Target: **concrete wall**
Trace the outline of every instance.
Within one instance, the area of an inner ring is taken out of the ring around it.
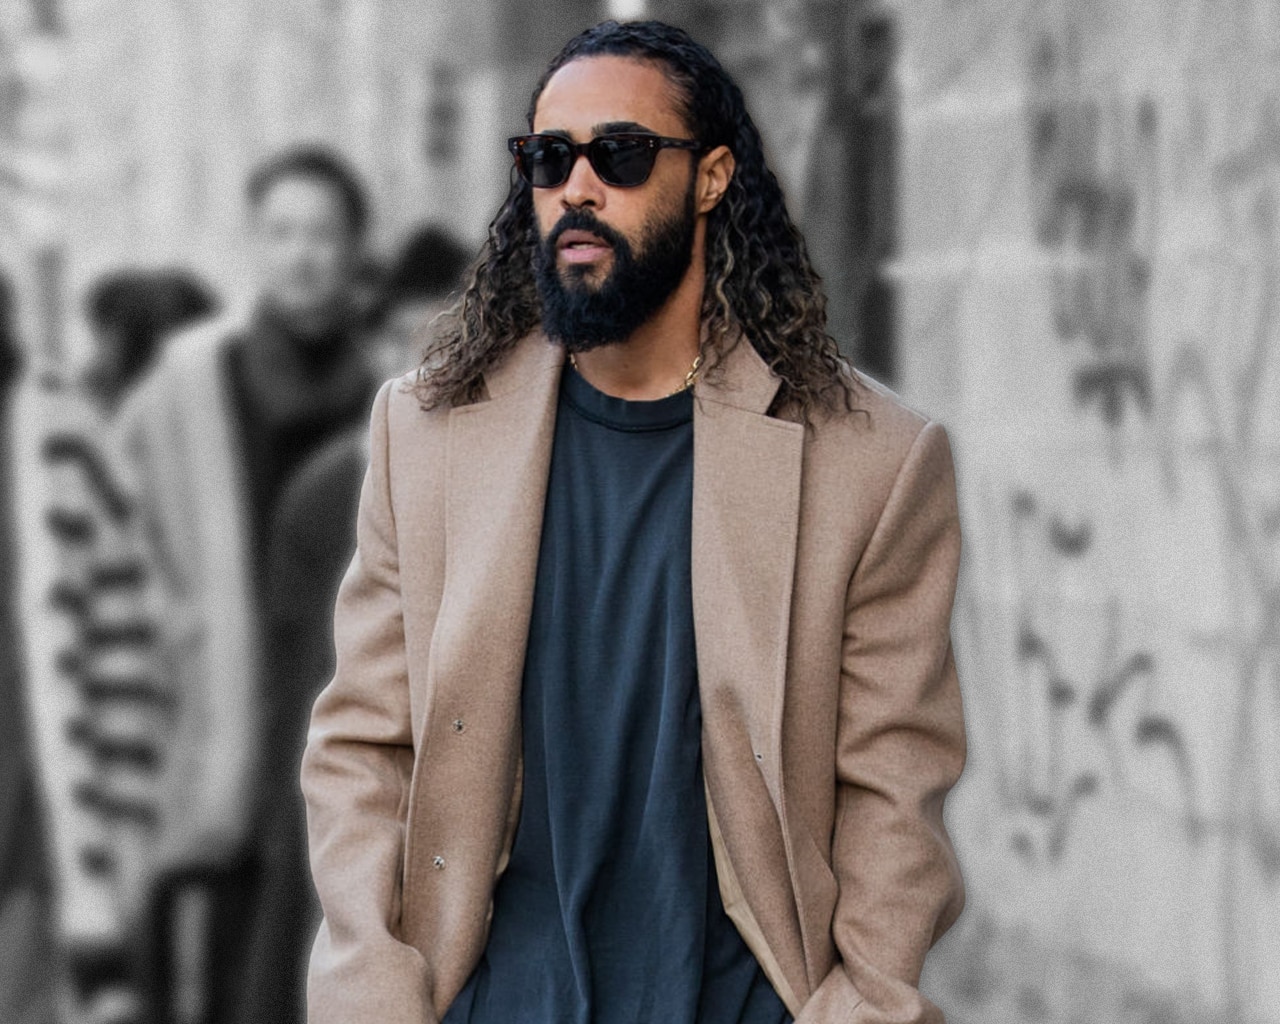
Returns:
[[[956,1021],[1280,1021],[1280,650],[1280,348],[1276,341],[1280,197],[1280,11],[1273,3],[1137,0],[902,4],[902,259],[893,269],[902,289],[901,390],[951,427],[957,453],[968,550],[955,630],[971,727],[972,762],[949,811],[972,895],[962,924],[932,959],[928,983]]]

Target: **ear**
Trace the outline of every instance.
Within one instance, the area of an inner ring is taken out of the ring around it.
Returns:
[[[728,188],[734,174],[736,163],[731,150],[724,144],[716,147],[702,157],[698,163],[697,210],[699,214],[709,213],[719,202]]]

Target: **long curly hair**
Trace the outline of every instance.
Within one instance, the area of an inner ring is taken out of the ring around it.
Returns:
[[[826,328],[826,300],[802,237],[788,214],[781,188],[765,160],[761,136],[746,109],[741,90],[712,54],[683,31],[658,21],[626,22],[604,21],[573,38],[549,65],[533,92],[527,115],[531,130],[539,97],[553,75],[572,60],[596,56],[628,57],[657,63],[671,82],[690,133],[707,147],[729,146],[737,166],[727,191],[708,216],[706,272],[702,314],[709,350],[706,374],[713,375],[727,350],[744,336],[781,381],[774,409],[794,408],[807,420],[815,410],[852,409],[855,379]],[[540,323],[541,315],[532,262],[538,239],[530,186],[513,171],[510,192],[493,222],[460,300],[436,324],[414,387],[424,408],[467,403],[480,397],[483,373]]]

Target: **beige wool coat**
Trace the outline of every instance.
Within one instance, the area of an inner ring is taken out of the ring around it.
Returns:
[[[779,382],[745,341],[695,387],[692,581],[709,823],[725,908],[799,1024],[939,1022],[943,1016],[916,988],[927,949],[958,915],[963,900],[960,874],[942,821],[943,799],[962,769],[965,741],[949,628],[960,551],[952,460],[944,430],[903,407],[890,392],[866,380],[857,390],[857,413],[822,417],[812,428],[766,414]],[[337,670],[315,705],[302,772],[313,874],[325,915],[311,958],[308,999],[310,1024],[433,1024],[444,1014],[484,951],[494,883],[506,864],[518,818],[521,789],[520,691],[563,351],[538,334],[524,340],[486,380],[486,396],[474,404],[425,412],[403,382],[385,385],[373,407],[371,464],[360,501],[357,554],[343,582],[336,612]]]

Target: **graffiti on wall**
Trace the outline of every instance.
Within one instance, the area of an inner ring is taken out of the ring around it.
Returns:
[[[1082,82],[1082,47],[1078,34],[1068,31],[1042,35],[1031,60],[1030,151],[1036,228],[1040,243],[1059,252],[1059,261],[1053,277],[1053,324],[1060,339],[1078,349],[1079,362],[1072,381],[1077,402],[1095,407],[1109,424],[1119,423],[1128,409],[1151,413],[1152,391],[1148,341],[1152,251],[1158,226],[1151,197],[1156,186],[1158,110],[1148,97],[1131,103],[1090,94]]]
[[[1066,851],[1082,804],[1109,788],[1128,788],[1133,761],[1159,754],[1181,808],[1189,839],[1195,842],[1202,827],[1191,749],[1176,721],[1160,711],[1158,654],[1134,634],[1125,614],[1124,596],[1112,592],[1098,602],[1100,627],[1087,644],[1061,627],[1073,610],[1062,598],[1065,576],[1099,546],[1090,521],[1070,519],[1027,490],[1017,490],[1011,499],[1009,512],[1014,558],[1012,569],[1017,588],[1013,617],[1019,697],[1024,723],[1012,755],[1002,762],[997,786],[1013,824],[1008,837],[1012,848],[1028,865],[1058,861]]]
[[[1192,89],[1176,94],[1100,81],[1079,17],[1067,16],[1029,46],[1026,127],[1034,229],[1040,244],[1054,254],[1048,313],[1053,333],[1071,357],[1071,378],[1063,382],[1083,415],[1097,417],[1117,441],[1111,457],[1132,465],[1154,451],[1158,482],[1133,512],[1157,523],[1198,524],[1202,531],[1181,541],[1206,552],[1205,570],[1219,582],[1226,614],[1207,617],[1186,645],[1204,654],[1213,676],[1195,682],[1220,694],[1231,728],[1212,745],[1192,742],[1176,716],[1158,711],[1178,704],[1167,659],[1175,656],[1133,629],[1132,604],[1153,601],[1137,580],[1099,598],[1104,610],[1088,672],[1069,667],[1079,639],[1062,633],[1048,605],[1065,590],[1058,577],[1097,551],[1097,521],[1063,522],[1044,495],[1021,489],[1010,496],[1018,595],[1015,617],[1018,685],[1043,708],[1033,738],[1038,752],[1010,765],[1001,784],[1006,804],[1020,823],[1009,840],[1027,862],[1055,860],[1068,848],[1081,805],[1110,786],[1127,786],[1126,765],[1134,754],[1159,754],[1178,805],[1184,841],[1195,846],[1211,835],[1226,848],[1218,873],[1224,912],[1221,955],[1229,1008],[1240,1010],[1250,989],[1248,935],[1258,927],[1260,894],[1280,889],[1280,411],[1280,82],[1255,92],[1228,110]]]
[[[966,434],[965,496],[973,509],[958,645],[972,661],[976,769],[956,824],[972,871],[974,900],[942,956],[956,1021],[1280,1021],[1280,984],[1270,966],[1280,954],[1280,135],[1279,7],[1249,0],[1224,4],[1052,0],[1043,4],[995,2],[910,16],[920,68],[942,67],[949,52],[961,57],[950,104],[930,95],[913,129],[932,162],[955,121],[958,180],[984,182],[953,215],[922,207],[952,230],[974,224],[962,243],[978,264],[982,245],[1001,246],[1017,232],[1016,273],[984,281],[968,265],[915,302],[943,294],[949,310],[917,321],[930,351],[947,351],[946,329],[956,330],[972,394],[954,402]],[[986,10],[992,29],[976,57],[954,38],[952,24]],[[1013,409],[1022,435],[1010,440],[1002,410],[983,403],[988,385]],[[1041,345],[1029,356],[1024,325]],[[1003,306],[1005,286],[1022,306]]]

